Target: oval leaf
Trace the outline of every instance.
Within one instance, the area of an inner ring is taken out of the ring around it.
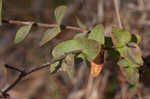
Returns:
[[[53,49],[52,53],[54,57],[60,57],[60,56],[65,54],[65,53],[77,50],[82,50],[82,52],[86,57],[88,60],[93,60],[98,55],[100,51],[100,47],[97,41],[85,38],[81,38],[83,39],[70,40],[63,42],[59,44]]]
[[[124,46],[131,41],[131,34],[127,31],[123,29],[113,28],[112,33],[112,40],[115,46],[118,47],[123,47]]]
[[[74,56],[75,55],[71,54],[67,56],[64,60],[62,64],[61,69],[66,72],[71,80],[73,80],[75,70],[74,69]]]
[[[20,43],[21,41],[25,39],[25,38],[29,33],[30,29],[31,31],[32,25],[31,23],[31,25],[23,26],[19,28],[16,34],[14,42],[16,43]]]
[[[2,23],[2,0],[0,0],[0,26]]]
[[[76,40],[67,40],[69,41],[65,41],[61,43],[60,43],[53,49],[52,54],[54,57],[55,58],[59,57],[68,52],[75,51],[76,50],[80,50],[80,46]]]
[[[126,68],[135,68],[140,66],[138,65],[133,63],[129,60],[126,58],[122,59],[121,59],[116,63],[120,66]]]
[[[137,44],[132,42],[133,43],[129,43],[127,48],[127,46],[126,46],[122,48],[119,49],[120,55],[125,58],[126,58],[132,62],[133,63],[139,65],[143,65],[142,53],[140,49]]]
[[[104,27],[103,26],[99,24],[100,25],[96,25],[92,30],[88,37],[90,39],[91,39],[95,40],[99,42],[99,44],[102,44],[103,46],[104,42]]]
[[[142,52],[138,45],[135,43],[129,43],[128,46],[128,53],[127,54],[129,59],[133,61],[131,62],[138,64],[139,65],[143,65]]]
[[[133,68],[126,68],[125,71],[125,77],[127,81],[131,84],[135,84],[139,82],[139,74],[137,69]]]
[[[57,28],[48,29],[45,33],[40,43],[40,46],[44,45],[46,43],[54,38],[61,32],[60,27],[55,27]]]
[[[91,39],[83,38],[81,39],[77,39],[78,43],[80,46],[83,53],[84,55],[85,53],[86,58],[90,61],[96,58],[99,53],[100,53],[101,47],[97,41]]]
[[[61,23],[67,8],[66,6],[60,6],[56,8],[55,11],[55,15],[57,24],[59,24],[60,26]]]

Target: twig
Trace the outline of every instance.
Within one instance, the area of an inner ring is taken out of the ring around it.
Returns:
[[[36,26],[36,27],[52,28],[52,27],[58,27],[59,25],[58,24],[46,24],[46,23],[38,23],[38,22],[33,22],[33,21],[31,21],[29,22],[29,21],[19,21],[19,20],[6,20],[4,19],[2,20],[2,23],[6,23],[6,24],[15,24],[15,25],[31,25],[33,23],[33,26]],[[63,27],[63,29],[70,29],[71,30],[81,31],[82,33],[83,31],[87,31],[86,29],[80,28],[79,27],[75,27],[75,26],[66,26],[64,25],[62,26]],[[61,26],[61,25],[60,26]]]
[[[20,72],[24,72],[23,71],[15,67],[13,67],[7,64],[5,64],[5,67],[16,71],[22,73]]]
[[[25,75],[22,74],[24,73],[20,73],[18,77],[14,82],[15,83],[13,83],[3,91],[2,92],[3,95],[7,94],[7,92],[16,86],[21,80]]]
[[[118,0],[113,0],[114,2],[115,11],[118,23],[119,28],[122,29],[122,25],[120,16],[119,12],[119,8],[118,5],[119,5]]]
[[[7,65],[6,64],[6,68],[7,68],[20,72],[19,76],[17,78],[12,84],[2,91],[2,94],[5,95],[7,94],[7,92],[14,88],[24,77],[32,73],[42,69],[48,67],[52,64],[63,59],[69,54],[77,54],[82,52],[79,50],[75,50],[77,51],[74,51],[66,53],[63,55],[54,60],[51,60],[51,61],[41,65],[37,67],[36,65],[34,68],[33,68],[26,71],[25,70],[23,71],[14,67]]]

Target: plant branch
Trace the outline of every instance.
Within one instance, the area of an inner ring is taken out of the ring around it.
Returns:
[[[119,6],[118,0],[113,0],[114,2],[115,11],[116,15],[119,28],[122,29],[122,25],[120,16],[119,9],[118,4]]]
[[[13,82],[15,83],[13,83],[9,86],[3,91],[2,92],[3,95],[7,94],[7,92],[16,86],[21,80],[25,75],[22,74],[24,73],[20,73],[16,80]]]
[[[22,73],[20,72],[24,72],[23,71],[15,67],[13,67],[7,64],[5,64],[5,67],[16,71]]]
[[[7,94],[7,92],[14,88],[24,77],[32,73],[42,69],[48,67],[52,64],[63,59],[69,54],[76,54],[81,53],[81,50],[77,50],[75,51],[74,51],[66,53],[63,55],[54,60],[51,60],[51,61],[41,65],[37,67],[38,66],[34,66],[34,68],[32,68],[26,71],[24,70],[25,71],[21,71],[21,70],[11,66],[7,65],[6,64],[6,68],[7,68],[20,72],[19,76],[17,78],[12,84],[2,91],[2,94],[5,95]]]
[[[33,21],[6,20],[4,19],[2,20],[2,23],[6,23],[6,24],[15,24],[15,25],[31,25],[33,23],[33,26],[36,26],[36,27],[52,28],[52,27],[58,27],[59,25],[58,24],[46,24],[46,23],[38,23],[38,22],[33,22]],[[63,29],[76,30],[76,31],[81,31],[82,33],[83,31],[87,31],[86,29],[80,28],[79,27],[75,27],[75,26],[65,26],[64,24],[62,27],[63,27]],[[61,25],[60,25],[61,26]]]

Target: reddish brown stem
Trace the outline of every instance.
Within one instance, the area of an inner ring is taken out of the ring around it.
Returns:
[[[57,27],[60,25],[56,24],[50,24],[42,23],[34,22],[30,21],[32,22],[26,21],[12,20],[2,20],[3,23],[9,24],[22,25],[31,25],[33,22],[33,26],[41,27],[48,28]],[[88,31],[88,30],[81,28],[73,26],[65,26],[64,25],[65,29],[74,30],[82,32],[84,31]]]

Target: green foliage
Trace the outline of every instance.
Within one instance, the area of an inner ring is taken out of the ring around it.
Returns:
[[[137,84],[139,80],[138,66],[139,68],[142,64],[143,66],[142,53],[140,49],[137,44],[138,44],[140,40],[138,40],[139,38],[134,35],[132,35],[128,32],[125,30],[123,30],[115,28],[114,27],[112,36],[113,44],[114,44],[117,51],[119,52],[122,59],[121,58],[118,62],[118,65],[125,70],[125,74],[124,74],[127,81],[131,84]]]
[[[0,0],[0,26],[2,23],[2,0]]]
[[[61,23],[67,8],[66,6],[60,6],[56,8],[55,11],[55,15],[57,24],[59,24],[60,26]]]
[[[133,62],[129,60],[125,58],[126,59],[121,59],[118,61],[118,65],[120,65],[122,69],[123,67],[125,70],[125,77],[127,81],[131,84],[137,84],[139,80],[139,76],[138,69],[137,67],[139,66],[133,63],[131,63]]]
[[[143,65],[142,54],[140,49],[137,44],[133,43],[129,43],[128,45],[130,46],[126,46],[122,48],[119,48],[120,55],[125,58],[134,63],[135,64],[139,65]]]
[[[95,40],[101,45],[105,44],[104,43],[104,27],[101,25],[97,25],[92,29],[91,33],[90,33],[88,38],[91,39]]]
[[[85,53],[85,57],[90,61],[96,58],[98,54],[99,54],[101,50],[101,46],[99,45],[97,41],[90,39],[85,38],[81,39],[78,39],[77,41],[80,46],[80,47],[82,51],[84,55]]]
[[[82,33],[77,33],[73,38],[72,40],[68,40],[60,43],[54,47],[52,51],[53,59],[56,59],[67,53],[80,50],[82,52],[81,53],[77,55],[71,54],[72,55],[68,55],[63,59],[53,64],[51,64],[50,68],[50,72],[53,73],[57,72],[60,69],[64,71],[68,74],[71,79],[73,79],[74,73],[74,60],[75,56],[80,57],[85,60],[89,61],[89,63],[94,61],[99,54],[104,51],[104,52],[107,51],[108,53],[108,57],[113,61],[118,61],[117,63],[120,67],[120,68],[124,70],[124,75],[127,81],[128,82],[132,85],[136,85],[139,81],[139,76],[138,69],[143,63],[142,54],[141,50],[138,45],[140,43],[141,39],[140,35],[130,33],[126,30],[117,28],[113,28],[112,33],[113,34],[109,37],[104,36],[104,28],[103,26],[99,24],[94,27],[91,31],[88,31],[87,26],[85,26],[77,17],[77,23],[81,29],[86,29],[81,32]],[[52,28],[48,29],[44,35],[39,45],[43,45],[54,38],[61,33],[61,29],[63,29],[58,26],[60,26],[67,8],[68,7],[62,6],[60,6],[55,9],[55,13],[56,21],[57,25]],[[21,27],[16,34],[15,40],[15,44],[20,42],[26,37],[30,30],[32,26],[32,24],[30,25]],[[100,64],[95,64],[98,65]]]
[[[84,31],[86,32],[76,34],[74,37],[74,39],[83,38],[85,38],[87,35],[87,31]]]
[[[67,56],[62,63],[62,65],[61,69],[66,72],[71,80],[73,80],[74,74],[75,73],[74,66],[74,56],[75,55],[71,54]]]
[[[54,57],[59,57],[65,54],[65,53],[77,50],[81,50],[82,52],[86,57],[89,61],[94,59],[99,54],[100,50],[101,47],[99,46],[98,42],[95,41],[95,40],[84,38],[80,39],[78,39],[65,41],[59,44],[53,49],[52,53]]]
[[[45,33],[40,43],[40,46],[44,45],[46,43],[54,38],[61,32],[60,27],[56,27],[54,28],[48,29]]]
[[[125,76],[127,81],[131,84],[137,84],[139,81],[139,74],[137,69],[135,68],[128,67],[130,68],[125,68]]]
[[[124,46],[131,41],[131,34],[127,31],[123,29],[113,28],[112,33],[112,40],[116,48],[117,47],[123,47]]]
[[[80,46],[76,40],[67,40],[69,41],[65,41],[59,44],[53,49],[52,54],[54,58],[60,57],[61,56],[68,52],[75,51],[76,50],[80,50]]]
[[[25,39],[25,38],[29,33],[30,29],[31,31],[32,25],[32,24],[29,25],[20,27],[17,32],[15,38],[14,42],[16,43],[20,43],[21,41]]]
[[[56,62],[55,63],[50,65],[50,73],[55,73],[57,69],[58,68],[59,68],[60,61]]]
[[[119,65],[124,68],[132,67],[136,67],[135,68],[139,66],[133,63],[129,60],[125,58],[124,59],[120,59],[118,62],[118,66]]]

